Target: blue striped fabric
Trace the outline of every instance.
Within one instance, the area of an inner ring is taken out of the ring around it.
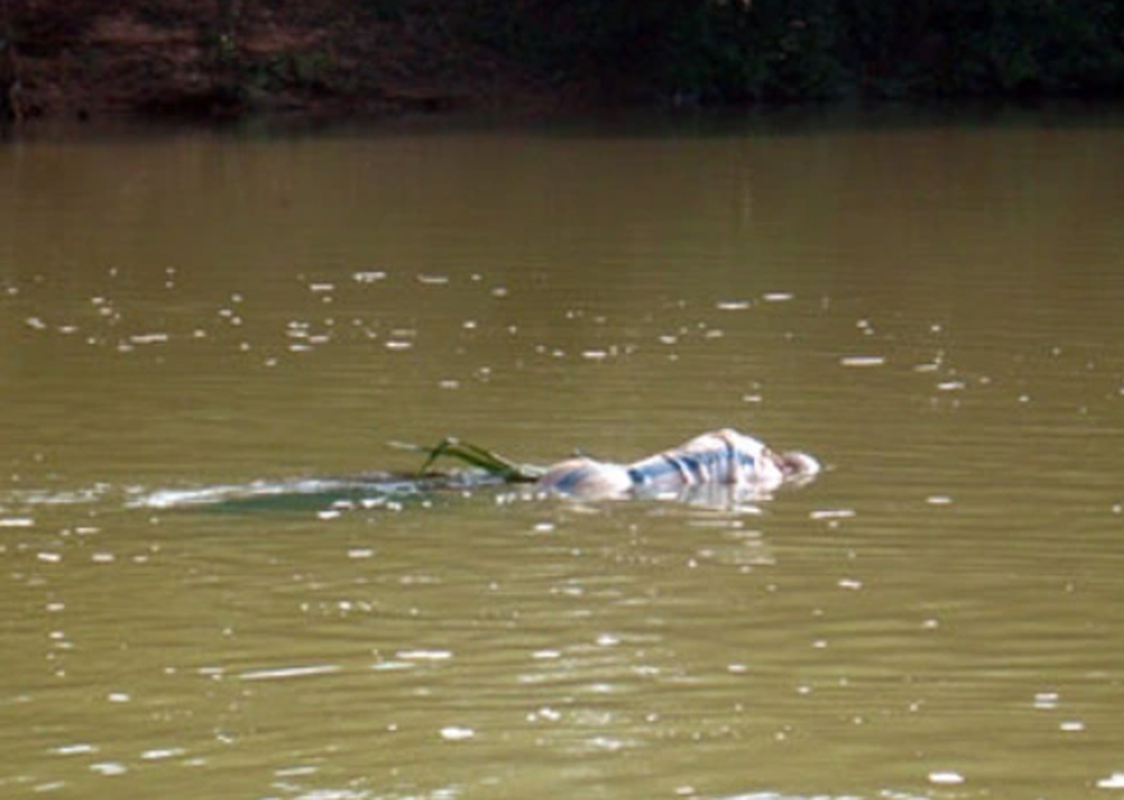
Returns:
[[[737,434],[739,441],[725,431],[714,434],[706,434],[695,439],[680,448],[655,455],[629,465],[628,474],[636,487],[650,487],[664,485],[671,487],[688,486],[709,482],[722,483],[733,483],[752,475],[756,465],[756,456],[737,444],[751,445],[759,450],[762,446],[756,440]]]
[[[717,486],[750,487],[757,491],[768,491],[786,482],[809,478],[820,470],[815,460],[801,454],[774,455],[764,443],[752,437],[727,428],[702,434],[677,447],[629,464],[606,462],[585,458],[574,458],[552,466],[539,482],[541,486],[566,494],[585,496],[619,496],[626,493],[655,494],[673,493],[694,487]]]

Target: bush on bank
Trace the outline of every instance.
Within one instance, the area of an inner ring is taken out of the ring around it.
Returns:
[[[533,84],[544,97],[558,89],[576,100],[628,104],[709,105],[816,101],[840,97],[908,98],[1118,96],[1124,89],[1124,0],[593,0],[150,0],[144,4],[123,0],[0,0],[0,121],[47,113],[49,109],[97,102],[144,111],[159,109],[188,113],[243,113],[256,107],[311,107],[322,99],[343,100],[343,107],[365,108],[382,98],[390,107],[446,108],[475,85],[501,78]]]
[[[610,92],[621,90],[702,103],[813,100],[845,95],[956,97],[967,96],[1103,95],[1124,89],[1124,0],[857,0],[569,0],[461,0],[455,17],[464,33],[512,57],[543,77],[597,81]],[[387,6],[396,0],[366,0]]]

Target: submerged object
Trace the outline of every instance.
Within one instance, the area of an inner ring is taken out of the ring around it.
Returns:
[[[722,429],[697,436],[682,445],[631,463],[618,463],[577,456],[546,467],[517,462],[479,446],[448,437],[433,447],[397,444],[428,456],[418,472],[371,472],[349,477],[298,479],[151,491],[133,499],[129,505],[166,509],[208,507],[217,511],[288,510],[354,507],[372,508],[393,502],[420,501],[452,492],[460,493],[515,484],[527,486],[534,494],[551,494],[589,501],[634,498],[666,498],[714,507],[730,507],[747,500],[765,499],[781,486],[808,483],[821,469],[815,457],[799,452],[775,452],[759,440],[731,429]],[[442,457],[459,460],[469,467],[448,471],[432,470],[433,463]]]

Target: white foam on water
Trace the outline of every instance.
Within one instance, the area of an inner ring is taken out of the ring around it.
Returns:
[[[256,670],[240,673],[239,678],[244,681],[258,681],[287,679],[322,675],[336,673],[341,671],[341,666],[332,664],[298,666]]]
[[[876,367],[885,365],[886,361],[886,357],[879,355],[853,355],[849,356],[845,356],[840,359],[840,365],[848,367]]]
[[[435,649],[433,650],[415,649],[413,650],[400,650],[396,652],[396,657],[404,661],[441,661],[451,659],[453,655],[452,651]]]
[[[33,527],[35,523],[34,519],[30,517],[5,517],[0,519],[0,527],[21,528]]]
[[[142,760],[151,761],[162,760],[182,755],[186,752],[183,748],[172,747],[168,748],[157,748],[146,750],[141,755]]]
[[[1111,776],[1098,780],[1096,784],[1098,788],[1111,789],[1124,789],[1124,772],[1114,772]]]
[[[65,745],[61,745],[52,749],[52,752],[59,755],[68,755],[85,754],[98,752],[98,748],[91,743],[78,743]]]
[[[930,772],[928,777],[930,782],[937,785],[956,785],[964,783],[965,779],[959,772],[948,770]]]
[[[809,512],[809,517],[814,520],[829,520],[851,518],[855,516],[856,512],[852,509],[826,509]]]
[[[447,726],[441,729],[440,734],[442,738],[448,741],[459,741],[471,739],[475,736],[475,732],[471,727],[455,726]]]

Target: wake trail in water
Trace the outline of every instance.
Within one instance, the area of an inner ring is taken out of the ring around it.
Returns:
[[[237,511],[322,509],[345,505],[360,508],[373,508],[441,495],[465,494],[477,489],[503,485],[503,480],[484,472],[465,470],[443,474],[432,473],[420,476],[403,473],[379,472],[346,477],[303,477],[284,479],[259,479],[248,482],[159,488],[103,483],[75,489],[22,489],[0,494],[0,525],[17,526],[36,507],[83,505],[117,505],[135,509]]]
[[[325,508],[340,505],[376,508],[393,501],[397,502],[449,492],[468,492],[474,489],[500,485],[504,482],[484,473],[466,471],[448,474],[417,476],[398,473],[375,473],[343,478],[299,478],[283,480],[259,480],[244,484],[228,484],[194,487],[156,489],[132,497],[127,504],[132,507],[156,509],[200,509],[225,510]]]

